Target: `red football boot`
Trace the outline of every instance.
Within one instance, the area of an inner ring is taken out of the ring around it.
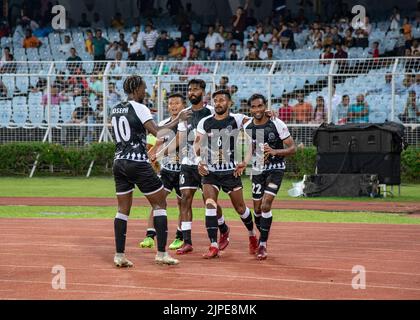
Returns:
[[[182,247],[176,250],[176,254],[179,255],[184,255],[189,253],[193,251],[193,248],[191,244],[185,243],[184,243]]]
[[[259,246],[257,254],[257,260],[263,260],[267,259],[267,250],[265,246]]]
[[[229,244],[229,237],[230,229],[228,228],[227,232],[223,233],[220,234],[219,242],[218,243],[220,252],[221,251],[223,251]]]
[[[257,253],[258,247],[258,240],[256,236],[250,236],[249,239],[249,252],[251,255],[255,255]]]
[[[219,256],[219,249],[217,247],[211,246],[210,245],[209,250],[206,254],[203,254],[203,258],[208,259],[218,258]]]

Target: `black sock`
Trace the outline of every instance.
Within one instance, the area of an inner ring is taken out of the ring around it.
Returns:
[[[156,235],[156,230],[152,229],[148,229],[146,233],[146,237],[150,237],[150,238],[154,239]]]
[[[176,239],[178,239],[182,241],[183,239],[183,232],[181,230],[177,229],[176,234]]]
[[[125,251],[126,236],[127,230],[127,221],[116,217],[114,221],[114,230],[116,249],[116,253],[124,253]]]
[[[224,221],[223,224],[222,224],[218,226],[220,232],[222,233],[226,233],[228,231],[228,227],[226,223]]]
[[[272,223],[273,217],[272,219],[272,216],[268,218],[261,217],[261,229],[260,242],[267,242],[269,235],[270,230]]]
[[[154,213],[154,226],[156,230],[158,251],[161,252],[165,252],[166,248],[168,232],[166,210],[161,209],[163,210],[155,210]]]
[[[184,244],[188,244],[192,245],[191,229],[187,230],[182,230],[183,240],[184,240]]]
[[[254,227],[253,220],[252,221],[252,216],[248,208],[247,208],[246,212],[242,215],[245,215],[248,211],[248,216],[246,218],[242,218],[242,216],[241,215],[241,219],[248,231],[253,231]]]
[[[260,233],[261,233],[261,226],[260,228],[261,222],[261,213],[259,213],[254,212],[254,216],[255,224]],[[257,215],[258,214],[258,217]]]
[[[206,215],[205,223],[209,239],[211,243],[217,243],[218,222],[217,216],[210,216]]]

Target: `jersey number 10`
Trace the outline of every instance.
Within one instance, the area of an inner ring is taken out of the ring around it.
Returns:
[[[131,131],[128,119],[124,116],[122,116],[118,118],[118,124],[117,122],[117,118],[115,117],[112,118],[112,125],[114,130],[115,136],[117,143],[120,143],[122,138],[126,143],[130,140],[131,136]]]

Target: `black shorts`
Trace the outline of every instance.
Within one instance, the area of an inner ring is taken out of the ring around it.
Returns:
[[[260,200],[263,198],[264,192],[271,195],[276,196],[280,188],[284,174],[284,170],[271,170],[269,171],[265,171],[257,175],[253,174],[252,177],[252,194],[253,200]]]
[[[219,190],[219,191],[222,190],[226,193],[231,193],[231,192],[239,190],[243,188],[242,182],[240,177],[236,177],[232,174],[234,173],[226,174],[219,174],[209,173],[207,176],[203,177],[202,181],[203,185],[208,184],[213,186]]]
[[[165,190],[171,193],[174,189],[176,193],[179,198],[181,198],[180,186],[179,184],[180,172],[175,171],[171,171],[163,169],[162,169],[160,173],[160,178],[163,184]]]
[[[156,174],[149,162],[139,162],[124,160],[114,160],[113,171],[117,195],[123,195],[134,191],[136,185],[144,195],[148,195],[153,194],[163,189],[163,184]]]
[[[188,165],[181,165],[181,171],[179,177],[179,184],[180,190],[187,189],[195,189],[202,188],[202,178],[199,173],[198,170],[198,166]]]

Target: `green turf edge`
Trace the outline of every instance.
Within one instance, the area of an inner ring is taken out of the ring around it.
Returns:
[[[374,213],[368,212],[331,212],[319,211],[297,210],[273,210],[273,215],[274,221],[281,222],[307,222],[330,223],[357,223],[380,224],[406,224],[415,225],[420,224],[420,217],[407,214]],[[65,219],[111,219],[115,216],[116,210],[114,207],[76,207],[12,206],[0,206],[0,218],[42,218]],[[130,219],[147,219],[150,209],[147,207],[134,207]],[[238,221],[240,220],[236,212],[232,209],[224,209],[225,219],[230,220]],[[204,220],[204,209],[194,209],[194,220]],[[168,208],[168,216],[170,220],[177,220],[178,211],[176,208]]]

